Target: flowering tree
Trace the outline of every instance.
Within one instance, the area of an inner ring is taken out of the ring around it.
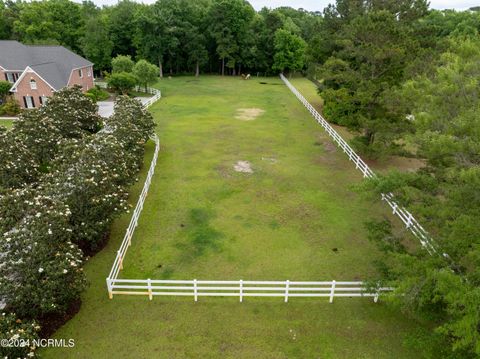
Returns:
[[[17,188],[33,181],[38,177],[39,166],[29,149],[20,139],[18,134],[14,131],[0,131],[0,188]]]
[[[34,109],[22,112],[15,124],[14,132],[15,132],[20,142],[27,147],[30,152],[39,166],[46,166],[48,163],[55,155],[58,150],[58,142],[62,135],[59,128],[55,122],[41,110]]]
[[[144,152],[144,145],[153,133],[156,125],[150,113],[144,109],[139,101],[130,98],[126,96],[121,96],[116,100],[114,111],[114,115],[105,120],[105,131],[116,137],[121,143],[126,152],[130,153],[134,156],[135,166],[139,169],[142,163]]]
[[[121,145],[114,136],[103,134],[98,135],[82,140],[71,141],[64,147],[62,152],[52,166],[53,170],[44,180],[45,193],[58,199],[67,204],[72,212],[70,219],[70,225],[75,232],[74,241],[84,250],[95,250],[107,231],[113,218],[127,208],[127,201],[128,194],[126,186],[132,183],[136,172],[128,162],[132,162],[131,155],[125,152]]]
[[[52,313],[64,313],[72,302],[79,299],[80,294],[85,286],[85,278],[81,267],[82,261],[82,253],[76,245],[71,242],[72,232],[68,222],[71,213],[68,207],[46,196],[38,195],[29,203],[25,216],[13,228],[4,233],[0,241],[0,296],[6,303],[8,308],[13,308],[21,317],[36,318]]]
[[[29,186],[17,189],[9,189],[0,194],[0,235],[10,230],[18,224],[29,210],[31,211],[34,203],[34,190]]]
[[[69,138],[81,138],[83,135],[96,132],[100,129],[102,121],[97,112],[97,105],[83,94],[80,86],[75,86],[71,88],[65,88],[60,91],[55,93],[49,100],[46,105],[39,110],[43,115],[49,118],[58,129],[62,137]]]
[[[0,356],[3,358],[36,358],[35,349],[36,349],[34,345],[32,345],[32,340],[39,339],[38,333],[41,327],[34,321],[25,321],[20,319],[13,313],[4,313],[6,312],[0,314],[0,340],[16,341],[23,342],[30,341],[30,346],[6,346],[4,345],[0,346]]]

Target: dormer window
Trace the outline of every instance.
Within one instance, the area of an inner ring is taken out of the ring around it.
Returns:
[[[82,78],[83,78],[83,73],[82,69],[79,69],[78,72],[79,77]]]
[[[35,80],[33,79],[31,79],[30,82],[30,87],[32,90],[36,90],[37,89],[37,85]]]

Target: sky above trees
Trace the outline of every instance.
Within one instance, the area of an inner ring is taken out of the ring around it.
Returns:
[[[335,2],[332,0],[249,0],[250,3],[258,10],[265,6],[273,8],[283,6],[289,6],[295,8],[303,8],[312,11],[320,11],[330,3]],[[432,8],[439,9],[452,8],[461,10],[480,5],[480,0],[431,0],[430,2]],[[93,0],[96,5],[111,5],[117,3],[117,0]],[[154,3],[156,0],[142,0],[143,3]],[[81,2],[80,0],[76,2]]]

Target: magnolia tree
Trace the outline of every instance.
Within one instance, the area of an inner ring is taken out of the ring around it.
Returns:
[[[66,88],[54,94],[49,100],[46,105],[40,108],[23,112],[15,123],[14,128],[16,146],[24,148],[36,162],[35,166],[44,171],[48,170],[49,163],[55,156],[59,150],[58,146],[59,142],[62,138],[81,138],[87,135],[90,135],[100,130],[101,120],[97,113],[97,109],[96,105],[82,94],[79,86],[72,88]],[[25,170],[31,171],[32,167],[28,162],[24,162],[21,166]],[[17,147],[11,147],[11,151]]]
[[[67,138],[80,138],[87,134],[97,133],[101,126],[101,119],[98,114],[98,110],[97,105],[88,98],[84,96],[79,86],[75,86],[71,88],[65,88],[60,91],[55,93],[48,101],[46,105],[39,110],[44,116],[48,117],[60,132],[61,136]]]
[[[28,212],[32,210],[34,202],[33,201],[35,190],[29,186],[23,187],[25,188],[12,189],[4,191],[0,194],[0,235],[10,230],[17,225]]]
[[[39,174],[39,166],[27,145],[22,141],[20,136],[14,131],[0,131],[0,189],[13,188],[17,188],[22,187],[36,179]]]
[[[6,346],[4,345],[0,346],[0,357],[5,358],[35,358],[37,357],[35,353],[36,348],[32,341],[33,340],[39,339],[40,326],[34,321],[25,321],[20,319],[13,313],[1,313],[0,318],[0,341],[5,340],[9,341],[30,342],[30,345],[22,346]]]
[[[91,138],[70,142],[53,165],[54,171],[44,178],[45,192],[67,204],[72,212],[70,219],[70,225],[74,232],[74,241],[85,251],[95,250],[108,231],[112,220],[116,215],[127,209],[127,185],[132,183],[136,172],[129,164],[132,160],[130,155],[124,151],[121,145],[113,136],[97,135]]]
[[[60,129],[50,116],[47,116],[42,110],[31,110],[23,112],[15,123],[15,131],[21,143],[28,147],[29,152],[32,154],[39,166],[48,164],[58,151],[58,142],[62,135]]]
[[[7,305],[7,309],[12,308],[23,318],[38,318],[52,313],[59,314],[64,313],[72,302],[79,299],[80,294],[85,286],[85,278],[81,267],[82,261],[82,253],[78,247],[71,242],[72,230],[69,224],[71,213],[67,206],[44,195],[37,195],[26,203],[28,207],[23,218],[12,228],[4,233],[0,241],[0,297]]]

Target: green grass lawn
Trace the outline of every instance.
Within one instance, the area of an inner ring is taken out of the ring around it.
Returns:
[[[5,128],[10,129],[13,125],[13,120],[7,119],[0,119],[0,126],[7,127]]]
[[[348,188],[362,179],[345,157],[333,146],[319,126],[278,78],[245,81],[235,78],[212,77],[163,79],[158,85],[164,97],[150,109],[158,124],[157,130],[162,146],[156,170],[140,222],[125,261],[121,278],[184,279],[345,280],[368,279],[373,273],[372,262],[378,253],[367,240],[363,225],[364,220],[388,214],[384,206],[366,202]],[[113,300],[108,299],[105,280],[130,218],[125,214],[114,223],[108,246],[86,264],[85,270],[91,284],[84,294],[81,311],[55,334],[55,338],[75,338],[75,348],[54,348],[41,351],[45,358],[413,358],[417,353],[403,345],[405,339],[419,324],[411,322],[382,303],[374,304],[371,300],[343,298],[329,304],[327,299],[292,299],[287,305],[279,298],[248,298],[241,304],[234,298],[201,298],[197,304],[190,298],[156,297],[150,302],[147,297],[115,296]],[[265,112],[250,121],[236,119],[238,109],[259,109]],[[250,161],[254,173],[236,173],[232,167],[240,160]],[[131,203],[135,202],[143,184],[145,166],[139,183],[132,188]],[[145,162],[150,163],[154,145],[148,144]]]

